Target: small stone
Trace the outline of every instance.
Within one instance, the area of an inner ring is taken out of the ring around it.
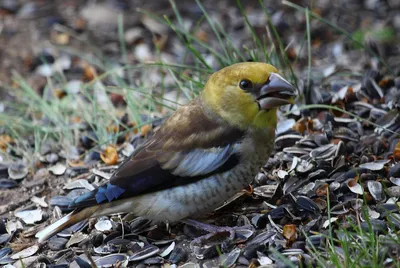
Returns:
[[[55,251],[59,251],[60,250],[65,249],[65,247],[68,241],[68,239],[60,237],[54,236],[56,237],[51,238],[48,242],[48,246],[51,250]]]
[[[29,171],[27,165],[21,162],[11,164],[8,168],[8,173],[10,178],[16,180],[22,179],[26,177]]]
[[[391,197],[399,198],[400,196],[400,186],[393,186],[388,188],[387,187],[387,191],[386,189],[388,195]]]
[[[389,173],[389,177],[400,177],[400,163],[399,163],[395,165],[390,168]]]
[[[90,191],[94,190],[95,189],[87,180],[83,179],[77,179],[79,180],[75,180],[68,183],[62,188],[70,190],[80,188],[84,188]]]
[[[390,162],[390,160],[377,160],[379,161],[365,163],[360,165],[360,168],[364,168],[375,171],[378,171],[383,169],[385,164],[386,164]]]
[[[73,234],[67,243],[66,246],[68,248],[73,245],[77,244],[81,242],[87,238],[88,238],[88,235],[86,234],[84,234],[80,232]]]
[[[99,231],[103,232],[106,231],[110,231],[112,229],[113,225],[111,221],[109,220],[100,220],[102,221],[98,221],[95,225],[95,228]]]
[[[132,28],[125,31],[124,38],[126,42],[126,43],[131,44],[143,37],[143,30],[141,28],[135,27],[137,28]]]
[[[66,166],[63,164],[59,163],[49,168],[48,170],[55,175],[60,176],[58,175],[62,175],[64,174],[66,170]]]
[[[187,255],[187,252],[183,248],[177,247],[171,253],[169,257],[169,261],[174,264],[180,263],[181,262],[186,261],[188,253]]]
[[[32,196],[31,199],[31,201],[37,204],[42,207],[48,207],[48,205],[45,201],[45,196],[44,196],[40,198],[36,196]]]
[[[37,245],[33,245],[33,246],[26,248],[19,252],[12,255],[11,258],[15,260],[22,259],[29,257],[33,255],[39,250],[39,246]]]
[[[15,212],[15,216],[21,219],[27,224],[33,224],[42,220],[43,213],[41,209],[37,209],[35,210],[27,210],[23,211]]]

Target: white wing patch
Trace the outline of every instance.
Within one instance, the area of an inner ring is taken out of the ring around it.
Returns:
[[[162,168],[170,170],[173,175],[184,177],[190,177],[202,175],[210,173],[214,171],[224,164],[237,150],[237,146],[233,145],[226,145],[228,146],[209,149],[199,149],[193,150],[189,152],[175,153],[171,158],[162,163]]]

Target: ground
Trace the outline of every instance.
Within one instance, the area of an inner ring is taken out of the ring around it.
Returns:
[[[22,267],[20,257],[26,268],[38,263],[84,265],[90,255],[98,267],[106,263],[141,267],[145,265],[197,267],[274,265],[279,268],[303,265],[326,267],[399,267],[400,127],[400,50],[399,46],[400,20],[400,4],[393,0],[347,1],[241,1],[55,1],[0,1],[0,174],[0,264]],[[265,61],[277,66],[284,77],[299,88],[301,95],[296,104],[281,110],[274,153],[250,186],[217,211],[201,218],[203,222],[238,228],[233,241],[224,233],[197,243],[198,232],[186,225],[151,222],[125,215],[93,219],[39,246],[34,236],[36,232],[66,213],[68,204],[73,198],[105,182],[121,162],[152,134],[173,110],[198,94],[209,74],[227,65],[242,61]],[[108,260],[98,260],[111,255]]]

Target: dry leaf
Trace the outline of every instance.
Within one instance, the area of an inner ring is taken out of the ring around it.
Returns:
[[[313,129],[313,122],[311,119],[302,117],[304,118],[299,119],[292,128],[294,130],[298,132],[299,133],[304,134],[304,133],[306,130],[309,131]]]
[[[152,127],[150,126],[152,125],[147,124],[149,125],[145,125],[141,127],[141,132],[142,136],[146,137],[149,133],[150,132]]]
[[[118,155],[115,147],[111,146],[107,146],[103,154],[103,151],[100,155],[101,159],[107,164],[109,165],[113,165],[117,164],[118,160]]]
[[[65,91],[58,88],[55,88],[54,91],[55,96],[59,99],[60,99],[64,98],[67,94]]]
[[[119,127],[117,125],[114,125],[110,126],[106,126],[106,131],[110,133],[118,133],[119,131]]]
[[[0,150],[5,151],[6,151],[8,144],[12,143],[13,141],[13,139],[8,135],[0,135]]]
[[[196,31],[195,36],[200,40],[204,42],[208,42],[208,36],[206,32],[207,31],[205,31],[201,29],[197,30],[199,31]]]
[[[66,45],[68,44],[70,40],[70,36],[69,35],[65,33],[61,33],[53,31],[50,35],[50,37],[51,41],[58,45]]]
[[[318,187],[315,192],[316,192],[316,195],[320,197],[322,196],[326,196],[328,194],[329,190],[329,186],[326,182],[326,184],[324,184]]]
[[[83,80],[88,82],[91,81],[96,78],[97,74],[97,73],[94,67],[90,65],[86,64],[85,64],[83,68]]]
[[[72,116],[70,122],[71,120],[71,123],[77,124],[82,122],[81,118],[77,116]]]
[[[167,43],[168,39],[168,35],[163,35],[156,37],[155,35],[153,38],[153,40],[152,40],[155,46],[156,47],[161,51],[163,50]]]
[[[288,225],[284,225],[283,230],[283,235],[287,241],[288,246],[289,246],[295,241],[296,241],[297,236],[296,231],[296,226],[293,224],[286,224]]]
[[[397,143],[394,150],[393,154],[396,160],[400,160],[400,141],[398,142]]]
[[[330,109],[331,114],[332,114],[336,117],[341,117],[345,114],[342,112],[334,109]],[[343,101],[338,100],[336,103],[332,104],[334,106],[341,109],[345,109],[345,106]]]
[[[136,122],[132,122],[128,124],[128,127],[134,129],[132,130],[134,134],[137,134],[138,132],[138,128],[134,126],[136,126]]]
[[[84,167],[86,166],[84,162],[85,161],[79,160],[68,160],[67,163],[69,166],[74,167]]]

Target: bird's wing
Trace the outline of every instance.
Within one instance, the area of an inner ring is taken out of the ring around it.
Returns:
[[[125,161],[112,176],[109,183],[76,199],[69,207],[74,208],[79,208],[129,197],[152,192],[194,182],[210,175],[226,171],[238,164],[239,160],[239,154],[237,146],[243,136],[243,132],[216,120],[212,120],[203,109],[197,100],[181,108],[168,119],[149,141],[135,151],[132,156]]]

